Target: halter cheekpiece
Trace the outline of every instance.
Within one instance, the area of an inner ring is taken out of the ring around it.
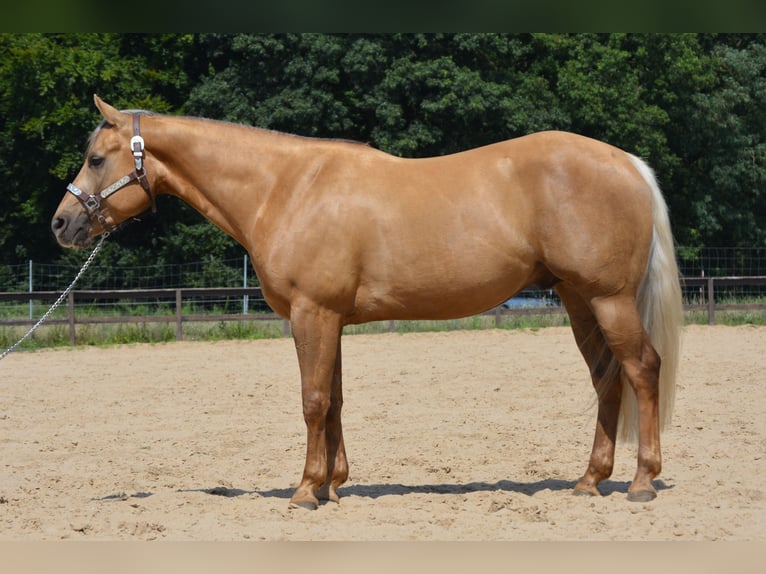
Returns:
[[[150,198],[152,214],[156,212],[155,198],[151,192],[144,165],[145,151],[145,144],[140,132],[140,114],[132,114],[133,122],[133,136],[130,141],[130,146],[134,161],[135,168],[133,172],[116,181],[96,194],[89,194],[80,189],[72,183],[67,184],[67,191],[71,192],[83,205],[89,217],[96,219],[107,232],[113,232],[116,227],[110,224],[103,213],[101,207],[101,200],[105,199],[114,193],[132,183],[137,181]]]

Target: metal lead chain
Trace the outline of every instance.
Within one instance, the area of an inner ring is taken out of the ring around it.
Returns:
[[[65,299],[76,283],[90,265],[101,248],[106,239],[110,234],[104,231],[100,240],[91,253],[71,283],[61,294],[53,304],[36,323],[29,330],[26,334],[13,345],[2,353],[0,360],[4,359],[6,356],[12,352],[37,329],[40,325],[44,323],[48,318],[60,305]]]

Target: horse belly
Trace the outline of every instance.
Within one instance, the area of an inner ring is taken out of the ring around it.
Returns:
[[[380,263],[360,283],[356,293],[353,322],[392,319],[450,319],[474,315],[495,307],[534,281],[537,275],[534,264],[509,251],[501,254],[467,249],[453,249],[438,256],[431,254],[416,260],[410,258],[405,261]]]
[[[447,319],[467,316],[485,311],[501,303],[534,280],[537,273],[537,257],[528,240],[529,220],[525,201],[498,181],[483,185],[469,180],[449,191],[446,183],[437,190],[430,188],[420,192],[410,191],[395,209],[392,202],[359,220],[367,223],[354,229],[357,244],[364,246],[358,252],[362,261],[354,312],[357,321],[389,319]]]

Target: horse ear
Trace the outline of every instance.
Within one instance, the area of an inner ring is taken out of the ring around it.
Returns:
[[[98,96],[94,94],[94,100],[95,104],[107,122],[117,127],[121,126],[126,120],[126,115],[102,100]]]

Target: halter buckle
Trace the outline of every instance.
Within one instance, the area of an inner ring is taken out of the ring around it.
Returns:
[[[143,161],[145,145],[144,139],[139,135],[134,135],[130,141],[130,145],[133,155],[135,164],[135,168],[137,172],[143,171]]]

